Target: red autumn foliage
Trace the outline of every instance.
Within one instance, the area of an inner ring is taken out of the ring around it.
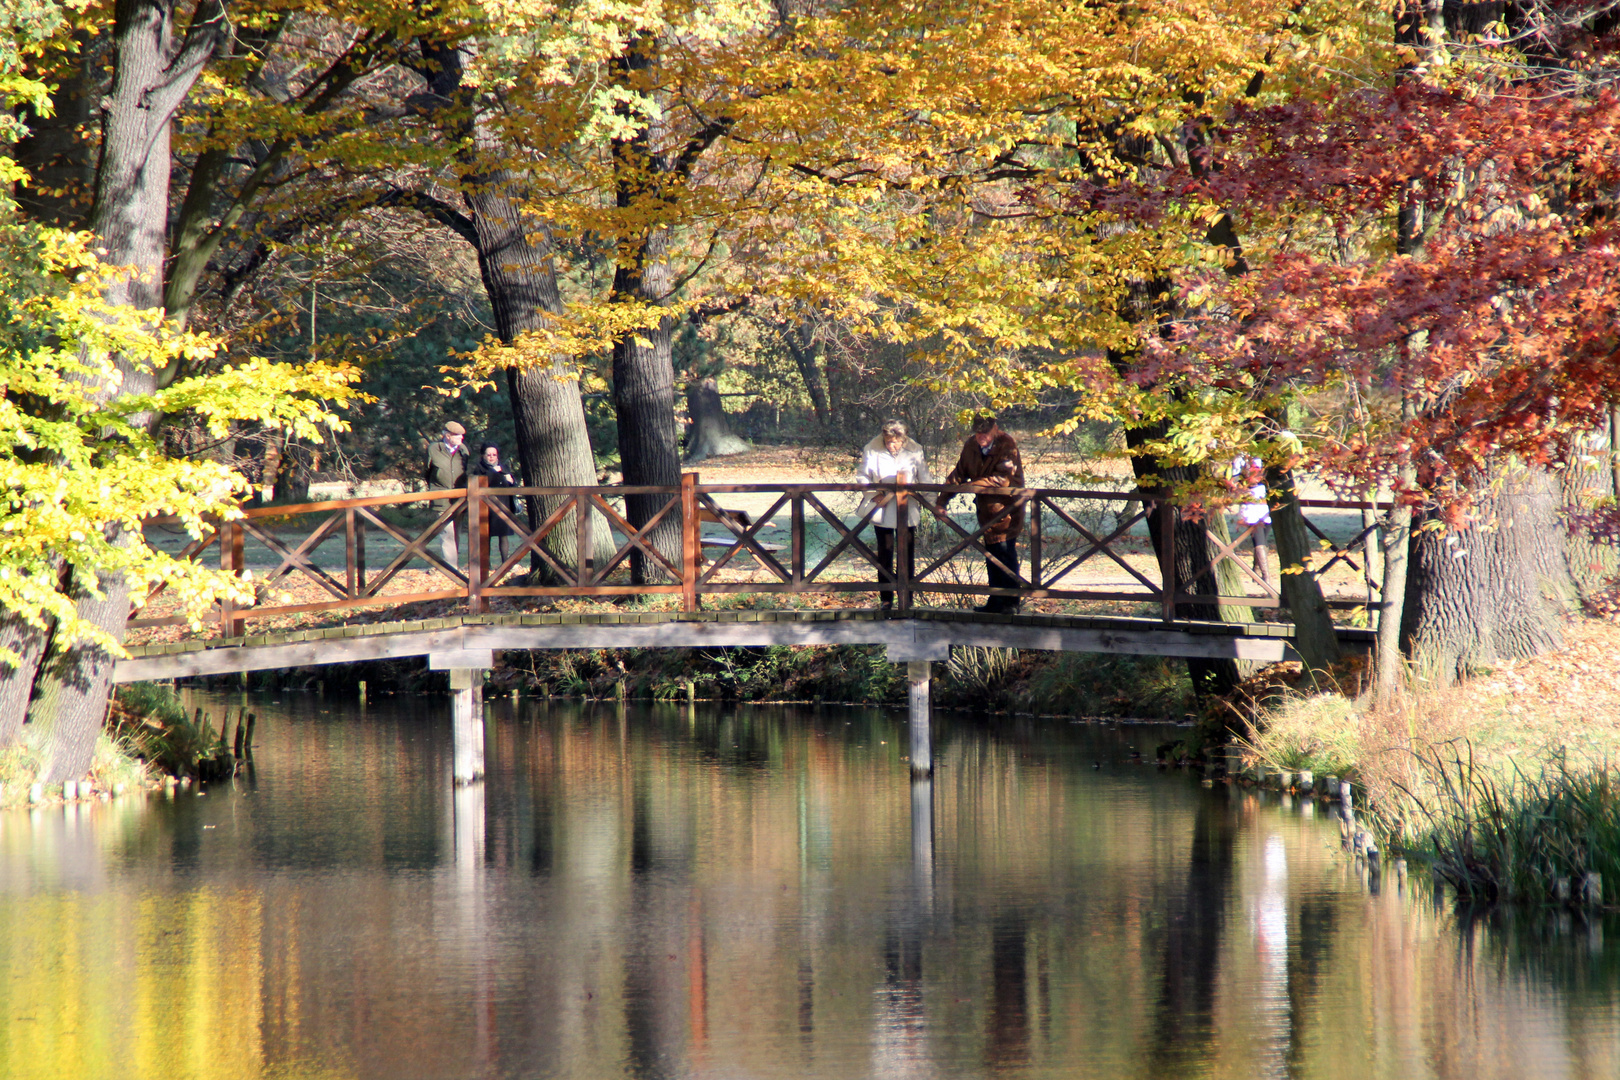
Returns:
[[[1611,92],[1554,92],[1548,83],[1440,89],[1409,80],[1388,90],[1344,93],[1329,101],[1248,110],[1235,117],[1201,176],[1186,178],[1183,192],[1231,209],[1241,221],[1289,224],[1288,240],[1251,273],[1229,280],[1218,274],[1184,284],[1187,295],[1214,295],[1216,301],[1184,306],[1171,332],[1144,334],[1143,381],[1173,375],[1214,386],[1319,386],[1344,378],[1370,390],[1404,391],[1419,407],[1415,420],[1362,428],[1319,446],[1316,465],[1354,485],[1392,478],[1403,461],[1416,464],[1424,496],[1442,504],[1466,499],[1466,480],[1491,459],[1510,454],[1541,465],[1573,458],[1575,438],[1601,425],[1620,394],[1620,235],[1614,198],[1620,187],[1620,102]],[[1411,255],[1392,255],[1396,207],[1423,214],[1422,249]]]

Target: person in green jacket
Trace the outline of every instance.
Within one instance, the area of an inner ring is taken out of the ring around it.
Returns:
[[[427,449],[427,457],[422,476],[429,490],[455,489],[466,485],[468,451],[464,445],[465,428],[454,420],[445,424],[439,440],[430,443]],[[444,559],[452,566],[459,566],[456,532],[456,520],[453,516],[441,532],[441,549]]]

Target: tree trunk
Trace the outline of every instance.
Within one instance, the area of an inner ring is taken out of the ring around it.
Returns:
[[[550,232],[542,222],[523,212],[519,177],[504,169],[490,170],[485,162],[501,152],[491,136],[474,122],[468,87],[464,86],[461,48],[423,43],[423,73],[437,107],[433,117],[448,137],[466,145],[459,162],[466,171],[464,199],[471,218],[425,196],[416,204],[473,245],[500,341],[510,345],[523,335],[544,329],[550,316],[564,312],[554,266]],[[524,368],[508,367],[506,374],[517,442],[517,455],[524,485],[542,487],[594,487],[597,477],[577,375],[564,356],[553,356],[549,366]],[[577,565],[577,530],[564,521],[545,540],[545,549],[565,567]],[[590,556],[602,562],[612,554],[611,535],[598,515],[589,516]],[[527,499],[530,524],[537,526],[562,504],[562,496]],[[536,556],[530,567],[548,581],[553,576]]]
[[[173,243],[164,288],[165,315],[176,328],[185,329],[204,273],[228,232],[241,220],[250,203],[293,142],[287,138],[270,143],[256,142],[246,147],[219,144],[220,133],[217,115],[209,128],[210,144],[197,153],[172,228]],[[236,53],[251,58],[239,76],[247,86],[258,81],[275,45],[290,20],[286,12],[272,13],[264,24],[252,23],[239,29]],[[245,154],[257,157],[243,187],[233,193],[225,190],[226,171],[242,160]],[[158,375],[159,385],[169,385],[183,372],[177,361]],[[335,65],[351,80],[359,77],[364,66]]]
[[[744,453],[751,449],[748,443],[731,432],[714,378],[693,381],[688,386],[687,395],[688,411],[691,421],[686,440],[686,462],[691,464],[713,457]]]
[[[673,318],[664,314],[652,324],[619,335],[613,350],[613,388],[623,484],[676,487],[680,476],[672,352]],[[666,184],[679,182],[701,153],[682,151],[680,162],[667,162],[653,151],[650,131],[640,125],[633,134],[613,140],[616,206],[622,211],[636,210],[648,216],[620,238],[621,253],[610,296],[613,302],[656,309],[667,303],[672,286],[668,227],[656,220],[665,209]],[[642,34],[613,65],[626,85],[641,86],[657,63],[657,44],[651,34]],[[681,514],[672,510],[647,537],[652,547],[678,566],[682,531]],[[664,508],[669,497],[657,495],[626,496],[627,519],[633,527],[642,528]],[[639,549],[632,556],[632,578],[639,583],[663,575]],[[621,106],[621,115],[638,125],[642,122]]]
[[[818,424],[826,428],[830,418],[827,390],[818,362],[817,350],[808,342],[802,342],[798,339],[803,327],[792,327],[782,331],[782,338],[797,367],[806,388]]]
[[[1590,438],[1587,445],[1590,452],[1579,461],[1558,473],[1561,501],[1567,512],[1577,513],[1591,510],[1600,502],[1613,498],[1616,492],[1615,479],[1616,458],[1613,452],[1618,432],[1612,422],[1607,432]],[[1583,529],[1564,529],[1563,544],[1569,572],[1580,600],[1588,600],[1614,580],[1620,572],[1620,560],[1613,545],[1594,542]]]
[[[21,740],[23,724],[38,667],[47,643],[45,632],[8,613],[0,616],[0,647],[8,648],[18,654],[21,662],[13,668],[0,661],[0,750],[14,745]]]
[[[1198,596],[1216,596],[1220,582],[1214,573],[1199,573],[1211,563],[1211,551],[1203,523],[1185,519],[1178,511],[1175,518],[1174,537],[1175,552],[1173,589],[1175,593]],[[1187,484],[1197,480],[1199,466],[1166,466],[1150,455],[1136,453],[1132,455],[1133,471],[1144,496],[1160,497],[1178,484]],[[1201,700],[1212,695],[1219,696],[1231,693],[1240,679],[1235,660],[1188,658],[1188,668],[1195,692]],[[1180,603],[1176,610],[1180,618],[1222,621],[1224,609],[1218,604]],[[1125,429],[1128,449],[1137,450],[1164,434],[1163,427],[1156,426]],[[1162,555],[1165,542],[1158,513],[1147,519],[1154,552]]]
[[[1301,657],[1308,677],[1314,682],[1317,673],[1325,671],[1340,659],[1341,651],[1331,613],[1316,576],[1302,572],[1290,572],[1291,568],[1304,568],[1313,550],[1291,471],[1273,467],[1267,470],[1266,477],[1279,569],[1279,591],[1293,618],[1295,629],[1294,647]]]
[[[133,273],[111,280],[104,295],[108,302],[149,310],[160,305],[169,197],[171,120],[206,63],[230,33],[219,0],[201,0],[179,49],[172,48],[172,7],[164,0],[118,0],[113,31],[113,80],[102,106],[102,137],[90,226],[99,239],[107,264],[130,267]],[[81,776],[87,771],[107,708],[114,657],[104,649],[80,643],[53,645],[40,667],[28,709],[28,722],[41,725],[47,759],[41,782],[52,783]],[[77,599],[79,616],[121,643],[129,608],[130,586],[121,575],[103,575],[99,578],[100,599],[81,587]],[[155,386],[153,372],[119,357],[114,358],[123,376],[119,394],[149,393]],[[122,544],[141,543],[141,537],[127,534],[117,539]]]
[[[116,657],[103,648],[81,642],[62,648],[52,646],[40,667],[27,712],[27,722],[38,731],[45,757],[37,781],[49,785],[83,777],[91,766],[96,742],[106,716]],[[78,616],[108,631],[121,641],[130,603],[131,589],[123,575],[103,574],[98,577],[102,598],[92,597],[87,590],[75,589]],[[142,542],[139,537],[127,535],[121,539],[125,545]]]
[[[477,252],[480,271],[502,342],[510,344],[522,335],[543,328],[548,314],[561,314],[562,306],[549,248],[549,235],[538,222],[527,222],[504,188],[507,177],[474,177],[466,199],[478,239]],[[524,484],[539,487],[593,486],[597,479],[577,374],[561,356],[553,356],[550,366],[522,369],[509,366],[506,375]],[[552,530],[545,547],[564,567],[577,564],[577,530],[564,525]],[[592,557],[602,561],[611,555],[610,532],[594,513],[589,523]],[[537,526],[563,502],[563,496],[528,499],[530,523]],[[536,560],[533,567],[547,579],[543,564]]]
[[[1408,586],[1414,509],[1409,503],[1397,502],[1390,511],[1387,522],[1382,530],[1383,572],[1380,591],[1381,605],[1376,632],[1374,654],[1375,692],[1380,700],[1390,700],[1402,686],[1405,662],[1402,633]],[[1415,480],[1415,470],[1403,466],[1397,481],[1396,496]]]
[[[673,318],[664,315],[655,326],[622,336],[614,345],[613,387],[623,484],[675,487],[680,483],[671,343]],[[669,512],[650,536],[653,547],[678,565],[681,539],[681,517],[677,511]],[[640,529],[667,504],[668,495],[631,495],[626,497],[627,520]],[[615,276],[615,293],[628,296],[641,296],[649,291],[639,269],[621,266]],[[641,583],[662,575],[639,550],[632,555],[632,578]],[[664,276],[655,263],[644,264],[654,276]]]
[[[1474,521],[1460,528],[1420,529],[1413,535],[1401,637],[1421,676],[1445,684],[1505,660],[1528,657],[1562,645],[1561,625],[1571,584],[1560,541],[1559,497],[1556,483],[1545,471],[1514,469],[1479,479]]]

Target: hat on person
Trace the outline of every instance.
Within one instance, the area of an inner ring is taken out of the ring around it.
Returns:
[[[443,430],[445,434],[461,435],[465,435],[465,429],[459,422],[451,421],[445,424]]]

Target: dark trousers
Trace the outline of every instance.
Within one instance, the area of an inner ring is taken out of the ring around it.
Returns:
[[[894,573],[895,565],[896,530],[878,526],[874,526],[879,563],[886,572]],[[916,526],[909,526],[908,531],[908,546],[905,573],[908,580],[915,577]],[[891,607],[893,602],[893,591],[880,591],[880,600],[883,607]]]
[[[1016,576],[1019,567],[1015,536],[1001,541],[984,543],[987,553],[997,559],[1014,573],[1010,574],[988,558],[986,562],[989,586],[1016,589],[1022,587]],[[1016,609],[1019,603],[1019,597],[990,596],[985,607],[995,611],[1011,611]]]

